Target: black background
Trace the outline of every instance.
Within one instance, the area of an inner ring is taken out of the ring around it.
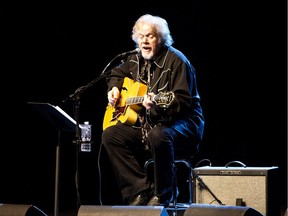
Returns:
[[[4,4],[1,9],[2,31],[2,61],[1,65],[2,77],[2,129],[0,203],[22,203],[33,204],[49,214],[53,212],[54,202],[56,145],[58,144],[57,130],[27,104],[28,101],[43,102],[59,106],[74,118],[74,100],[63,101],[77,89],[97,79],[106,66],[117,54],[134,49],[131,34],[133,24],[144,13],[159,15],[167,20],[173,37],[175,41],[174,46],[183,52],[190,60],[197,72],[198,87],[202,100],[203,111],[206,119],[205,131],[199,155],[192,162],[194,166],[202,159],[209,159],[213,166],[224,166],[231,161],[240,161],[251,167],[263,167],[278,166],[280,171],[279,184],[279,197],[275,198],[282,210],[287,208],[287,127],[287,43],[286,1],[193,1],[179,1],[129,1],[87,3],[83,2],[25,2]],[[98,158],[103,117],[107,103],[105,79],[100,80],[80,94],[79,122],[89,121],[93,128],[93,149],[91,153],[77,152],[77,145],[72,142],[75,138],[75,132],[61,132],[61,147],[59,195],[60,212],[76,208],[77,199],[75,181],[75,171],[79,170],[79,191],[82,204],[100,205],[99,186],[102,183],[102,200],[103,204],[118,204],[121,200],[109,162],[103,149],[100,160],[102,182],[99,179]]]

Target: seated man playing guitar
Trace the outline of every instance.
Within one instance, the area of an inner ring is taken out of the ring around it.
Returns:
[[[174,171],[173,167],[174,157],[174,150],[181,146],[185,148],[187,152],[197,151],[203,135],[204,127],[204,119],[200,102],[200,97],[197,89],[196,74],[195,70],[183,53],[172,47],[173,41],[167,22],[163,18],[147,14],[140,17],[133,26],[132,38],[140,52],[135,54],[128,55],[120,65],[112,69],[110,74],[106,77],[108,88],[108,103],[104,117],[103,126],[102,142],[106,150],[112,165],[125,204],[130,205],[168,206],[173,198],[173,187]],[[143,167],[146,158],[154,158],[154,170],[153,179],[149,179]]]

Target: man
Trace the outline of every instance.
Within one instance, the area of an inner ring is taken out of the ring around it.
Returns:
[[[126,59],[106,77],[108,88],[108,99],[111,112],[106,111],[104,125],[102,140],[112,165],[124,202],[130,205],[168,206],[173,199],[174,159],[175,149],[184,149],[191,154],[196,153],[203,135],[204,125],[204,119],[197,88],[196,75],[194,68],[184,54],[172,46],[173,40],[166,20],[158,16],[153,16],[146,13],[135,22],[132,32],[132,38],[140,52],[136,54],[128,55]],[[148,178],[143,166],[148,156],[154,160],[154,172],[153,179]]]

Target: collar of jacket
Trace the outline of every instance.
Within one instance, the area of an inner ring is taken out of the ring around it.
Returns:
[[[162,68],[163,68],[167,59],[168,54],[170,49],[172,48],[170,47],[164,47],[160,52],[159,54],[153,62],[157,67]],[[143,59],[142,55],[141,54],[137,54],[139,55],[139,61],[140,63]]]

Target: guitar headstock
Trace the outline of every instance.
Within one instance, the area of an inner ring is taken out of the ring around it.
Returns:
[[[156,104],[157,105],[164,108],[167,108],[171,103],[174,99],[175,96],[173,92],[169,91],[171,92],[159,92],[156,96],[155,94],[154,101]]]

